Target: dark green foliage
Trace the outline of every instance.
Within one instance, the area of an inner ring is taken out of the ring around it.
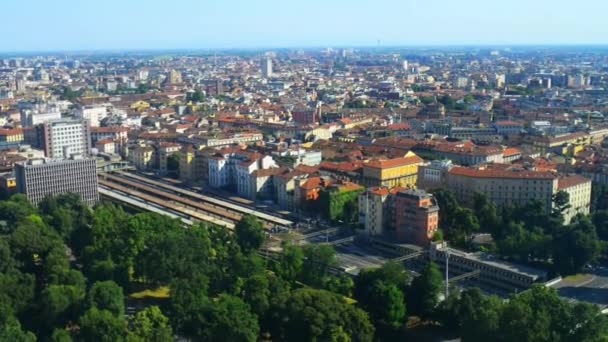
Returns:
[[[278,261],[274,265],[274,271],[283,279],[289,282],[295,282],[298,278],[303,269],[305,256],[303,250],[299,247],[289,244],[283,244],[283,252],[279,257]]]
[[[554,251],[554,262],[556,270],[561,274],[573,274],[581,271],[586,264],[594,262],[599,257],[600,247],[594,224],[587,218],[583,217],[578,217],[573,220],[573,223],[566,227],[563,232],[558,234],[554,241],[555,246]]]
[[[327,291],[304,288],[293,291],[285,301],[276,305],[271,309],[275,311],[277,320],[272,335],[280,340],[291,341],[326,341],[338,336],[349,337],[351,341],[373,341],[374,328],[370,322],[366,313],[347,303],[339,296]]]
[[[101,310],[106,310],[118,317],[124,316],[125,307],[123,289],[114,282],[112,281],[100,281],[93,284],[88,293],[87,302],[88,307],[95,307]]]
[[[308,285],[315,287],[322,287],[328,274],[328,268],[331,266],[335,266],[337,261],[336,258],[335,251],[330,245],[306,245],[303,249],[305,258],[303,265],[303,269],[300,275],[301,280]]]
[[[123,317],[118,317],[106,310],[100,310],[94,307],[84,313],[84,314],[79,320],[80,329],[79,334],[80,339],[85,341],[116,342],[125,341],[127,330],[126,323]]]
[[[156,342],[167,342],[174,341],[172,329],[169,323],[169,319],[164,315],[158,306],[150,306],[139,312],[133,317],[130,323],[131,327],[130,332],[129,341]]]
[[[192,93],[188,93],[186,99],[187,102],[193,101],[191,102],[196,103],[202,102],[205,100],[205,96],[202,91],[201,91],[197,89]]]
[[[181,156],[179,153],[173,153],[167,157],[167,170],[170,171],[179,171],[180,162]]]
[[[235,230],[237,241],[243,252],[248,253],[261,247],[266,238],[263,225],[254,215],[245,215],[236,225]]]
[[[407,292],[407,295],[410,311],[425,319],[428,319],[432,317],[439,302],[443,281],[442,275],[437,267],[433,262],[429,262],[422,271],[418,277],[414,278],[410,287]]]
[[[341,221],[349,223],[356,221],[357,213],[358,197],[364,190],[363,188],[355,190],[347,190],[327,189],[320,192],[318,203],[318,209],[322,212],[325,217],[335,222]]]
[[[460,294],[452,294],[448,301],[441,303],[439,310],[439,319],[444,325],[459,331],[464,341],[481,341],[496,340],[501,342],[522,341],[539,341],[543,342],[564,341],[604,341],[608,327],[605,317],[600,314],[597,307],[587,304],[571,304],[560,298],[555,290],[538,285],[522,295],[513,297],[506,301],[502,301],[497,298],[484,296],[478,289],[466,290]]]

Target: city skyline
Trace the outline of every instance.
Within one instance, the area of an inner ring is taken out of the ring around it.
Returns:
[[[489,3],[479,0],[468,0],[455,3],[438,2],[416,3],[412,1],[399,2],[394,0],[366,1],[336,1],[328,4],[317,0],[300,3],[287,4],[274,0],[257,1],[253,3],[238,0],[222,3],[216,1],[201,3],[191,0],[176,0],[169,5],[159,0],[123,3],[116,0],[105,1],[103,7],[71,0],[63,0],[50,3],[36,0],[28,4],[9,1],[5,6],[5,13],[11,13],[5,18],[3,39],[0,43],[0,53],[23,52],[122,50],[156,50],[256,48],[302,48],[332,46],[386,47],[391,46],[570,45],[607,45],[608,26],[601,25],[601,14],[608,10],[608,3],[589,0],[579,1],[575,7],[563,0],[529,2],[517,0],[506,3]]]

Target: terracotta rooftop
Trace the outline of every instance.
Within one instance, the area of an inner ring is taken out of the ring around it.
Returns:
[[[512,156],[516,155],[521,154],[521,151],[519,149],[515,148],[508,148],[503,151],[503,156],[508,157],[508,156]]]
[[[398,158],[385,160],[374,160],[369,162],[365,164],[365,167],[374,168],[384,169],[410,165],[424,162],[424,160],[417,156],[413,156],[409,157]]]
[[[560,190],[574,186],[581,185],[581,184],[590,183],[591,181],[590,179],[577,175],[570,175],[572,176],[568,176],[559,178],[558,183],[558,189]]]
[[[543,179],[548,180],[557,178],[554,174],[549,172],[545,172],[522,170],[490,169],[480,169],[461,167],[455,166],[447,173],[454,175],[476,178],[490,178],[521,179]]]
[[[91,127],[91,132],[94,133],[113,133],[128,132],[130,128],[126,127],[118,126],[113,126],[111,127]]]

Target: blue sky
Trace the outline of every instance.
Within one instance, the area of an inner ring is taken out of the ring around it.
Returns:
[[[1,0],[0,13],[0,52],[25,51],[122,49],[237,48],[262,47],[375,46],[379,40],[382,45],[447,45],[578,44],[608,44],[608,1],[603,0],[386,0],[118,0]]]

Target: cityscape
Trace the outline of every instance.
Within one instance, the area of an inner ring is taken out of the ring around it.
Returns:
[[[80,45],[76,36],[63,45],[35,50],[16,34],[0,50],[0,341],[489,341],[608,341],[608,47],[593,39],[543,43],[541,28],[530,33],[535,40],[492,44],[474,34],[464,40],[410,44],[392,39],[359,40],[319,44],[293,30],[293,44],[282,44],[278,36],[250,44],[175,48],[175,44],[132,45]],[[236,41],[228,29],[225,42]],[[130,32],[116,42],[129,42]],[[480,44],[459,43],[478,39]]]

